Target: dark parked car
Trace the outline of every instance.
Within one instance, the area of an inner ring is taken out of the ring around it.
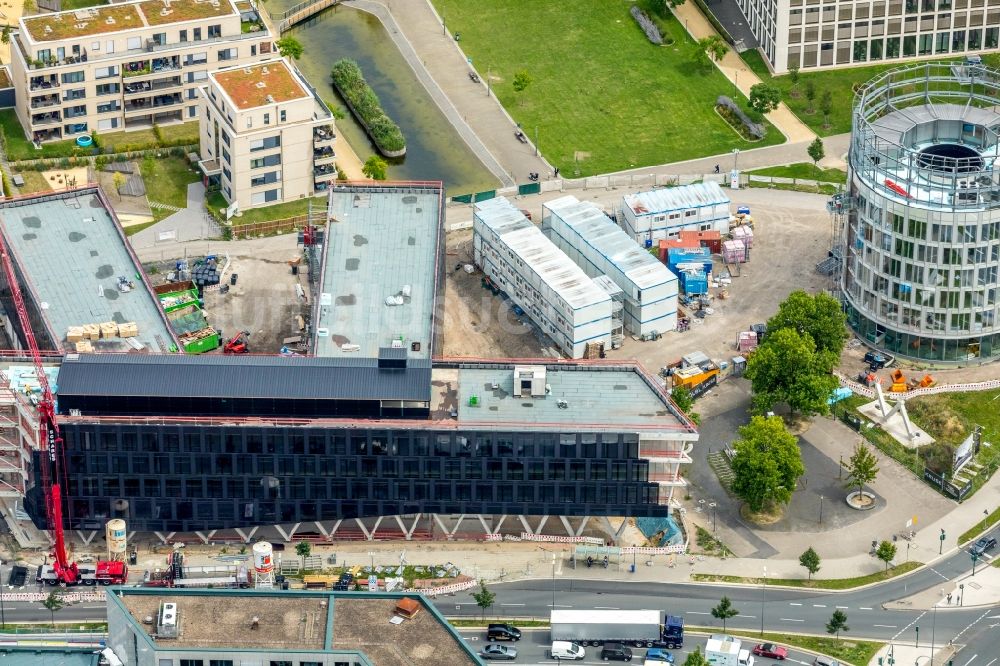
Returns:
[[[484,646],[479,654],[483,659],[490,660],[512,660],[516,659],[517,651],[514,647],[491,643]]]
[[[600,654],[600,658],[605,661],[617,661],[630,662],[632,659],[632,653],[630,649],[626,647],[621,643],[605,643],[602,648]]]
[[[997,539],[993,537],[980,537],[970,549],[970,553],[980,556],[997,546]]]
[[[787,648],[771,643],[765,643],[763,644],[758,644],[754,647],[753,652],[754,655],[780,660],[783,660],[787,658]]]
[[[892,358],[877,352],[870,351],[865,354],[864,361],[868,365],[871,370],[876,371],[885,367],[891,363]]]
[[[487,637],[489,641],[520,641],[522,633],[519,629],[509,624],[488,624]]]

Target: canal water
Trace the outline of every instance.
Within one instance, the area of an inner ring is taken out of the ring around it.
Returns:
[[[296,64],[324,99],[334,103],[345,112],[346,118],[336,121],[338,132],[345,137],[362,162],[377,151],[362,128],[351,115],[330,82],[331,65],[342,57],[357,61],[366,79],[377,94],[386,112],[400,127],[406,139],[407,153],[403,158],[389,159],[389,178],[396,180],[442,180],[450,196],[496,188],[500,184],[463,141],[418,80],[377,17],[361,11],[344,7],[334,7],[286,32],[304,44],[304,54]],[[273,18],[301,0],[267,0],[265,6]]]

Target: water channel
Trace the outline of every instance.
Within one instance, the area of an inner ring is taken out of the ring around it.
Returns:
[[[339,98],[330,81],[330,68],[338,59],[346,57],[357,61],[366,79],[377,94],[387,114],[400,126],[407,143],[407,154],[402,158],[389,160],[389,178],[395,180],[442,180],[450,196],[495,188],[499,183],[464,142],[417,79],[377,17],[361,11],[344,7],[334,7],[284,33],[297,39],[304,45],[304,55],[296,64],[324,99],[337,104],[346,114],[345,119],[336,121],[337,129],[363,161],[376,152],[375,147]],[[273,17],[279,14],[300,0],[268,0],[264,5]]]

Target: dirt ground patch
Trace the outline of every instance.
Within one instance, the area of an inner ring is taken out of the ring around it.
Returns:
[[[249,331],[249,348],[252,353],[274,354],[279,352],[285,338],[306,335],[298,330],[297,315],[308,321],[310,310],[307,267],[300,266],[299,275],[292,275],[288,262],[295,253],[286,247],[275,249],[260,248],[251,254],[234,255],[230,257],[230,266],[223,277],[223,285],[229,287],[225,294],[221,289],[204,291],[204,312],[211,326],[222,331],[223,339],[227,340],[242,330]],[[154,264],[153,272],[154,284],[166,282],[168,273],[174,269],[175,261]],[[296,290],[296,283],[302,286],[304,297],[299,299]],[[238,277],[235,285],[230,285],[230,276],[235,273]],[[225,254],[219,257],[220,270],[225,263]],[[189,257],[189,261],[195,261],[198,257]]]
[[[518,317],[513,312],[509,301],[494,295],[482,286],[482,272],[478,270],[469,275],[462,267],[473,262],[472,231],[450,233],[447,238],[447,251],[445,291],[445,304],[443,318],[438,324],[441,334],[440,353],[445,356],[532,358],[555,355],[552,351],[545,351],[552,346],[529,322],[528,317]]]

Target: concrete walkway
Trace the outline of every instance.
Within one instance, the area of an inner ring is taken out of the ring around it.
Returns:
[[[221,234],[219,228],[205,210],[205,187],[199,182],[188,184],[187,195],[187,206],[157,223],[138,232],[130,237],[131,244],[137,250],[155,247],[160,243],[176,243],[217,237]]]
[[[745,95],[749,96],[751,87],[762,82],[731,47],[726,55],[716,64],[720,71]],[[812,141],[816,135],[813,131],[795,116],[783,102],[776,110],[766,115],[767,119],[792,143]],[[673,13],[696,41],[702,38],[718,34],[698,7],[692,2],[685,3],[672,8]]]
[[[403,56],[446,117],[485,166],[505,185],[528,181],[529,172],[547,173],[552,169],[543,159],[534,155],[534,149],[529,145],[520,143],[515,137],[515,123],[492,95],[488,96],[485,83],[475,84],[467,74],[472,70],[465,56],[451,35],[446,35],[441,21],[429,1],[353,0],[351,6],[375,15],[381,20]]]

